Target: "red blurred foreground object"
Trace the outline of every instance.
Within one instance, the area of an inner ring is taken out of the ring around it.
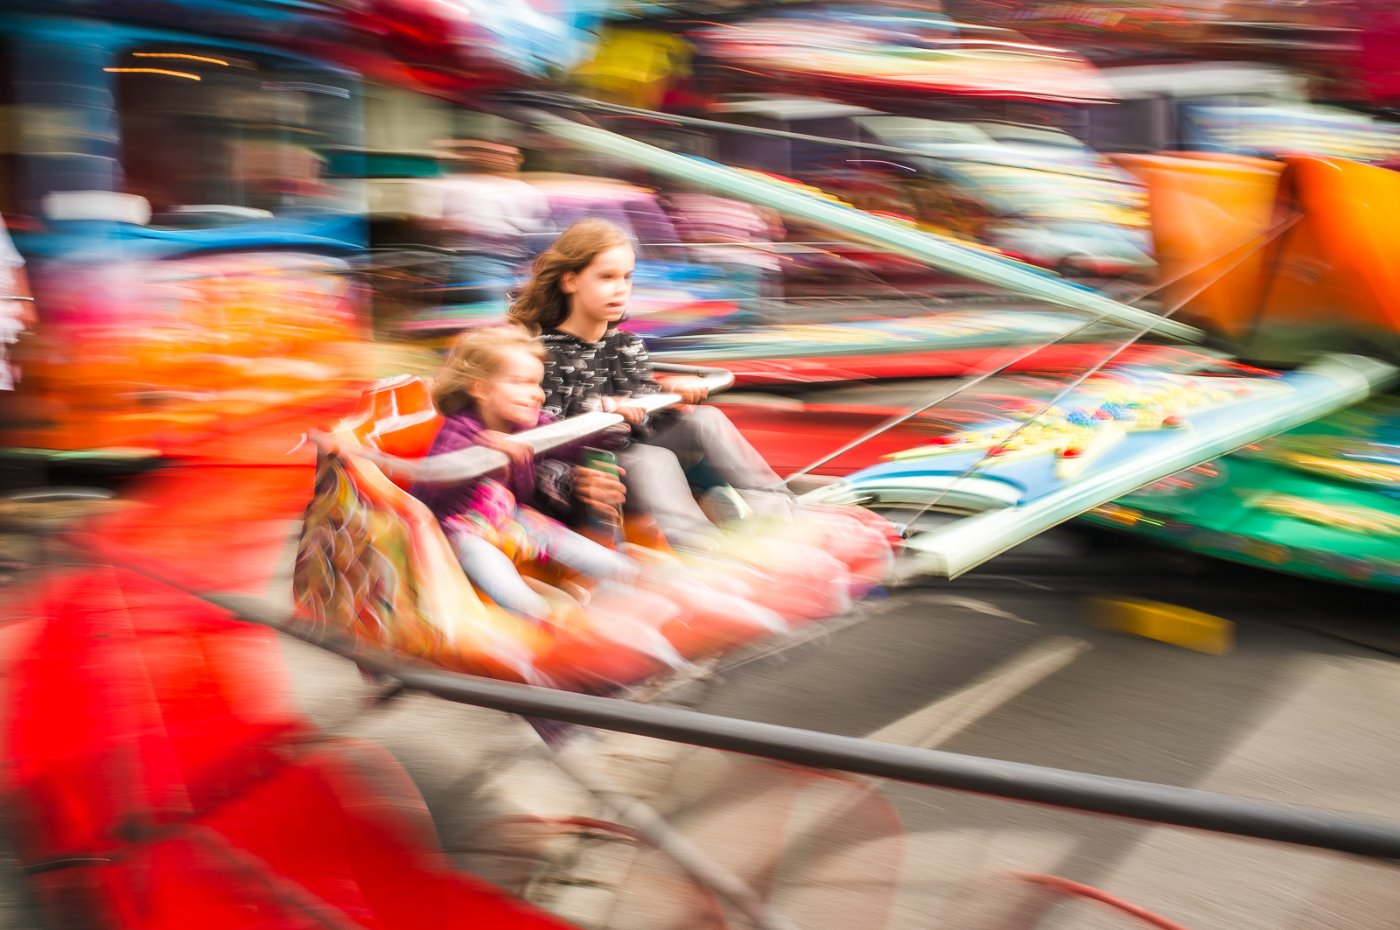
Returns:
[[[563,930],[567,925],[448,867],[418,790],[391,756],[371,742],[319,738],[294,709],[274,632],[238,621],[203,602],[129,572],[94,567],[44,579],[18,607],[4,638],[8,690],[2,740],[9,763],[4,796],[17,821],[16,850],[55,926],[129,928],[421,928],[454,927]]]
[[[308,449],[303,461],[257,465],[201,464],[163,469],[149,475],[122,494],[123,509],[88,522],[68,536],[88,552],[123,564],[138,564],[194,590],[263,595],[273,585],[288,552],[296,526],[312,494],[314,474],[312,452]]]

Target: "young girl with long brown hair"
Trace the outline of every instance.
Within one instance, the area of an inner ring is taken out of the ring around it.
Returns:
[[[641,337],[616,328],[626,311],[635,259],[630,242],[621,230],[604,220],[588,219],[572,225],[536,259],[531,277],[510,308],[512,318],[539,335],[549,354],[544,376],[545,410],[561,418],[596,409],[620,413],[631,426],[632,440],[618,456],[626,469],[626,485],[631,502],[652,516],[671,541],[687,544],[708,538],[714,529],[692,496],[685,469],[703,462],[757,511],[768,513],[790,511],[792,497],[783,483],[719,409],[702,405],[649,416],[630,400],[662,391],[679,393],[687,404],[699,404],[708,393],[703,380],[694,377],[656,375]]]
[[[564,518],[581,508],[613,516],[624,501],[623,487],[614,475],[578,466],[569,451],[533,458],[528,447],[509,438],[511,434],[554,421],[540,409],[545,397],[540,385],[544,371],[543,350],[527,332],[513,326],[470,332],[459,340],[433,384],[433,400],[446,419],[429,453],[435,455],[481,445],[506,453],[512,460],[506,470],[460,484],[415,486],[412,491],[437,516],[470,580],[486,595],[505,608],[536,619],[544,619],[550,610],[547,602],[524,582],[514,566],[516,560],[552,560],[597,579],[632,580],[639,570],[631,560],[580,535],[539,511],[543,509]]]

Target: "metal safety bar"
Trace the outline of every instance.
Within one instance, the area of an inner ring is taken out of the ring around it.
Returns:
[[[265,601],[236,595],[189,592],[249,620],[274,627],[355,661],[363,669],[396,681],[405,688],[463,704],[759,757],[774,761],[960,791],[1090,813],[1389,860],[1400,860],[1400,823],[1206,791],[907,746],[659,706],[486,679],[464,674],[403,665],[379,650],[372,652],[341,639],[315,635],[292,614],[268,609]]]
[[[468,481],[509,465],[511,460],[502,452],[479,446],[420,459],[401,458],[367,448],[356,448],[356,453],[370,460],[387,474],[422,484],[449,484]],[[512,435],[510,439],[528,446],[537,454],[574,442],[626,422],[620,414],[597,411],[580,415]],[[734,375],[725,369],[654,362],[652,370],[664,374],[692,375],[701,379],[711,394],[723,391],[734,383]],[[681,404],[684,400],[677,394],[662,392],[628,400],[650,414]],[[333,452],[338,448],[332,436],[316,431],[307,435],[322,451]]]

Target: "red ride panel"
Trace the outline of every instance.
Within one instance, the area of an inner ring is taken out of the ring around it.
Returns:
[[[293,709],[281,653],[272,630],[238,622],[211,605],[130,572],[98,567],[51,577],[13,612],[28,629],[5,639],[25,651],[11,664],[3,732],[9,803],[26,818],[17,832],[18,852],[26,865],[48,864],[34,876],[37,891],[64,925],[172,929],[363,927],[387,930],[445,927],[565,930],[566,925],[470,877],[449,871],[418,791],[390,755],[372,744],[343,740],[306,749],[307,726]]]
[[[100,568],[53,579],[27,609],[39,631],[13,666],[4,739],[11,774],[9,787],[23,798],[34,828],[23,832],[20,854],[29,862],[107,848],[142,828],[183,819],[238,792],[277,765],[275,750],[303,732],[304,724],[291,705],[285,672],[272,630],[237,622],[217,609],[133,574]]]
[[[200,821],[236,849],[256,857],[279,877],[303,888],[361,926],[379,928],[476,927],[506,930],[566,930],[567,925],[468,876],[452,872],[437,845],[434,829],[415,785],[385,750],[361,741],[339,741],[286,767],[276,776]]]
[[[131,504],[107,518],[92,521],[82,529],[82,545],[117,562],[136,563],[198,590],[263,595],[283,568],[296,525],[312,495],[314,472],[310,464],[246,466],[196,465],[154,473],[122,497]]]
[[[744,404],[728,404],[716,403],[779,475],[786,476],[833,452],[888,419],[906,412],[903,408],[861,407],[846,405],[804,405],[792,408]],[[878,436],[815,470],[816,475],[845,475],[879,462],[882,456],[920,445],[938,431],[917,417]]]
[[[1004,365],[1007,372],[1082,370],[1102,361],[1113,348],[1101,343],[1048,345],[1040,348],[1010,346],[994,348],[920,350],[912,352],[891,351],[866,355],[796,356],[789,358],[695,361],[731,370],[740,386],[778,385],[791,387],[812,384],[899,379],[972,376]],[[1174,346],[1136,345],[1118,355],[1119,364],[1169,364],[1199,354]],[[676,361],[689,362],[679,350],[673,355]]]

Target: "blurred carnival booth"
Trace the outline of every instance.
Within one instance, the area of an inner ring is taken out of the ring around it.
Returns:
[[[356,182],[326,178],[319,146],[356,139],[359,129],[358,80],[338,67],[233,38],[175,32],[139,23],[15,16],[5,19],[4,96],[15,116],[2,208],[33,279],[40,325],[20,356],[25,377],[6,412],[4,445],[32,451],[154,457],[256,423],[343,402],[347,387],[363,376],[363,319],[348,263],[362,247],[362,196]]]

